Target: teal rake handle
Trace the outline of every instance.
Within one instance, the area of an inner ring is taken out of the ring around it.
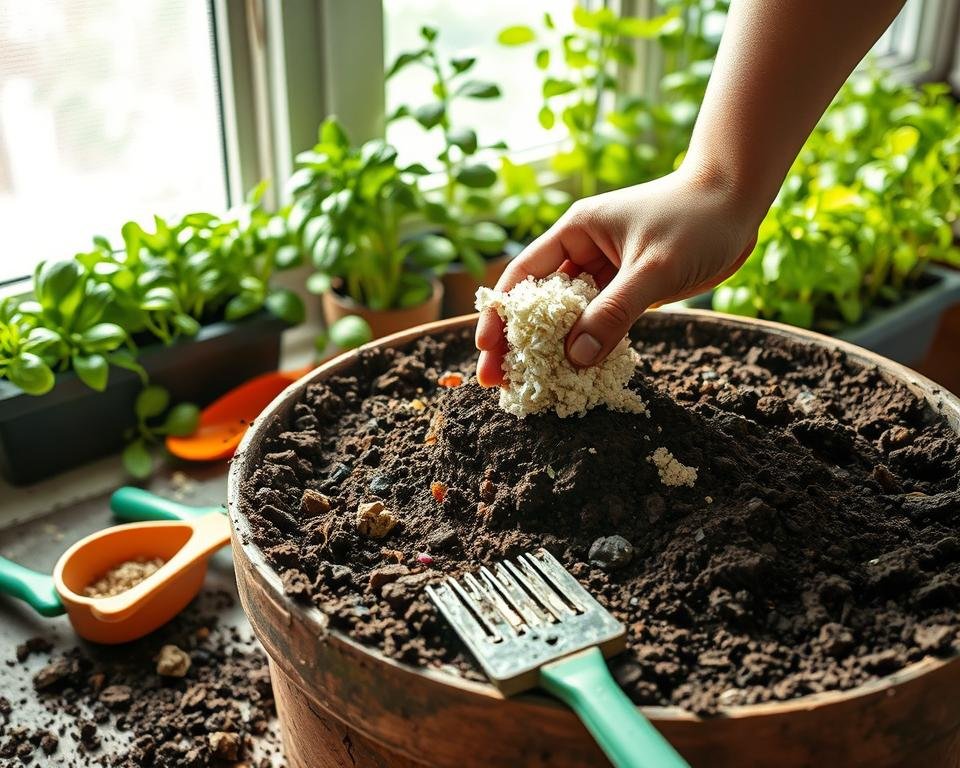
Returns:
[[[123,522],[166,521],[190,521],[212,513],[223,513],[224,509],[218,506],[194,507],[176,502],[135,487],[123,487],[112,493],[110,506],[117,520]]]
[[[540,671],[540,686],[571,707],[616,768],[689,768],[688,764],[625,695],[611,675],[599,649],[595,647],[543,666]]]
[[[50,575],[31,570],[0,556],[0,592],[19,599],[27,603],[43,616],[52,617],[65,613],[65,609],[56,591],[53,580]]]

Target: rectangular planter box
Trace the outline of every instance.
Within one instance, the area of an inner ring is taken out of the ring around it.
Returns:
[[[54,389],[40,397],[28,395],[6,381],[0,381],[0,473],[15,485],[32,483],[120,450],[124,444],[124,431],[135,424],[134,403],[142,385],[138,376],[126,370],[111,368],[108,386],[102,393],[91,390],[72,372],[58,374]],[[257,375],[278,368],[281,336],[286,324],[264,311],[238,322],[216,322],[203,327],[194,339],[180,341],[168,347],[160,344],[140,349],[139,359],[153,382],[170,390],[172,403],[186,401],[205,406],[230,389]]]
[[[941,315],[954,304],[960,303],[960,272],[936,265],[929,265],[925,273],[931,280],[929,285],[898,305],[884,309],[871,311],[861,323],[832,335],[870,350],[895,361],[909,366],[920,362],[926,355],[933,341]],[[711,309],[711,293],[705,293],[682,302],[690,307]]]

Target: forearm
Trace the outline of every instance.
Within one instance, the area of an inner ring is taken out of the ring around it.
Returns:
[[[743,211],[757,226],[774,198],[793,160],[840,86],[898,12],[904,0],[733,0],[715,65],[684,164],[687,169],[727,188],[743,202]]]

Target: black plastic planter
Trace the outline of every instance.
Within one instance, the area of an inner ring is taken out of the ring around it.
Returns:
[[[112,368],[106,391],[95,392],[82,383],[73,372],[58,374],[54,390],[39,397],[28,395],[6,381],[0,381],[0,473],[15,485],[28,484],[120,450],[124,442],[124,431],[135,422],[133,405],[142,383],[133,372]],[[152,382],[168,388],[173,403],[185,401],[206,405],[231,388],[256,375],[278,368],[281,334],[287,325],[271,315],[263,312],[238,322],[217,322],[203,327],[194,339],[167,346],[160,345],[142,348],[139,360],[148,372]]]
[[[928,265],[925,271],[926,285],[901,303],[887,308],[873,310],[857,325],[843,329],[831,335],[878,353],[883,356],[908,366],[916,364],[924,359],[933,341],[941,315],[955,304],[960,303],[960,272],[936,265]],[[711,291],[684,301],[685,305],[700,309],[711,309]]]

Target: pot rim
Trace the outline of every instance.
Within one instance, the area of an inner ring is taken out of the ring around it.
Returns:
[[[295,614],[315,631],[316,637],[344,645],[376,662],[425,679],[493,700],[504,698],[493,684],[471,681],[436,669],[419,667],[397,661],[329,626],[326,615],[316,607],[295,602],[285,594],[280,576],[270,564],[261,550],[251,542],[249,520],[238,511],[239,487],[247,468],[245,455],[260,429],[296,394],[313,382],[322,379],[351,364],[364,351],[381,346],[398,346],[425,335],[458,329],[475,324],[479,316],[475,313],[424,324],[381,338],[331,359],[290,385],[267,406],[244,437],[232,461],[228,476],[227,505],[232,525],[233,546],[240,549],[273,592],[271,598],[288,614]],[[954,431],[960,434],[960,398],[913,370],[851,343],[815,332],[772,321],[724,314],[707,309],[672,308],[654,310],[659,314],[706,319],[731,326],[750,329],[758,328],[805,343],[835,348],[862,365],[875,367],[892,380],[902,383],[927,402],[934,412],[944,417]],[[639,708],[651,719],[693,722],[717,718],[737,719],[812,710],[893,687],[957,662],[959,652],[943,658],[927,656],[893,673],[847,690],[816,693],[788,700],[719,708],[717,717],[703,718],[679,707],[644,706]],[[526,695],[538,705],[563,708],[562,704],[539,692]]]

